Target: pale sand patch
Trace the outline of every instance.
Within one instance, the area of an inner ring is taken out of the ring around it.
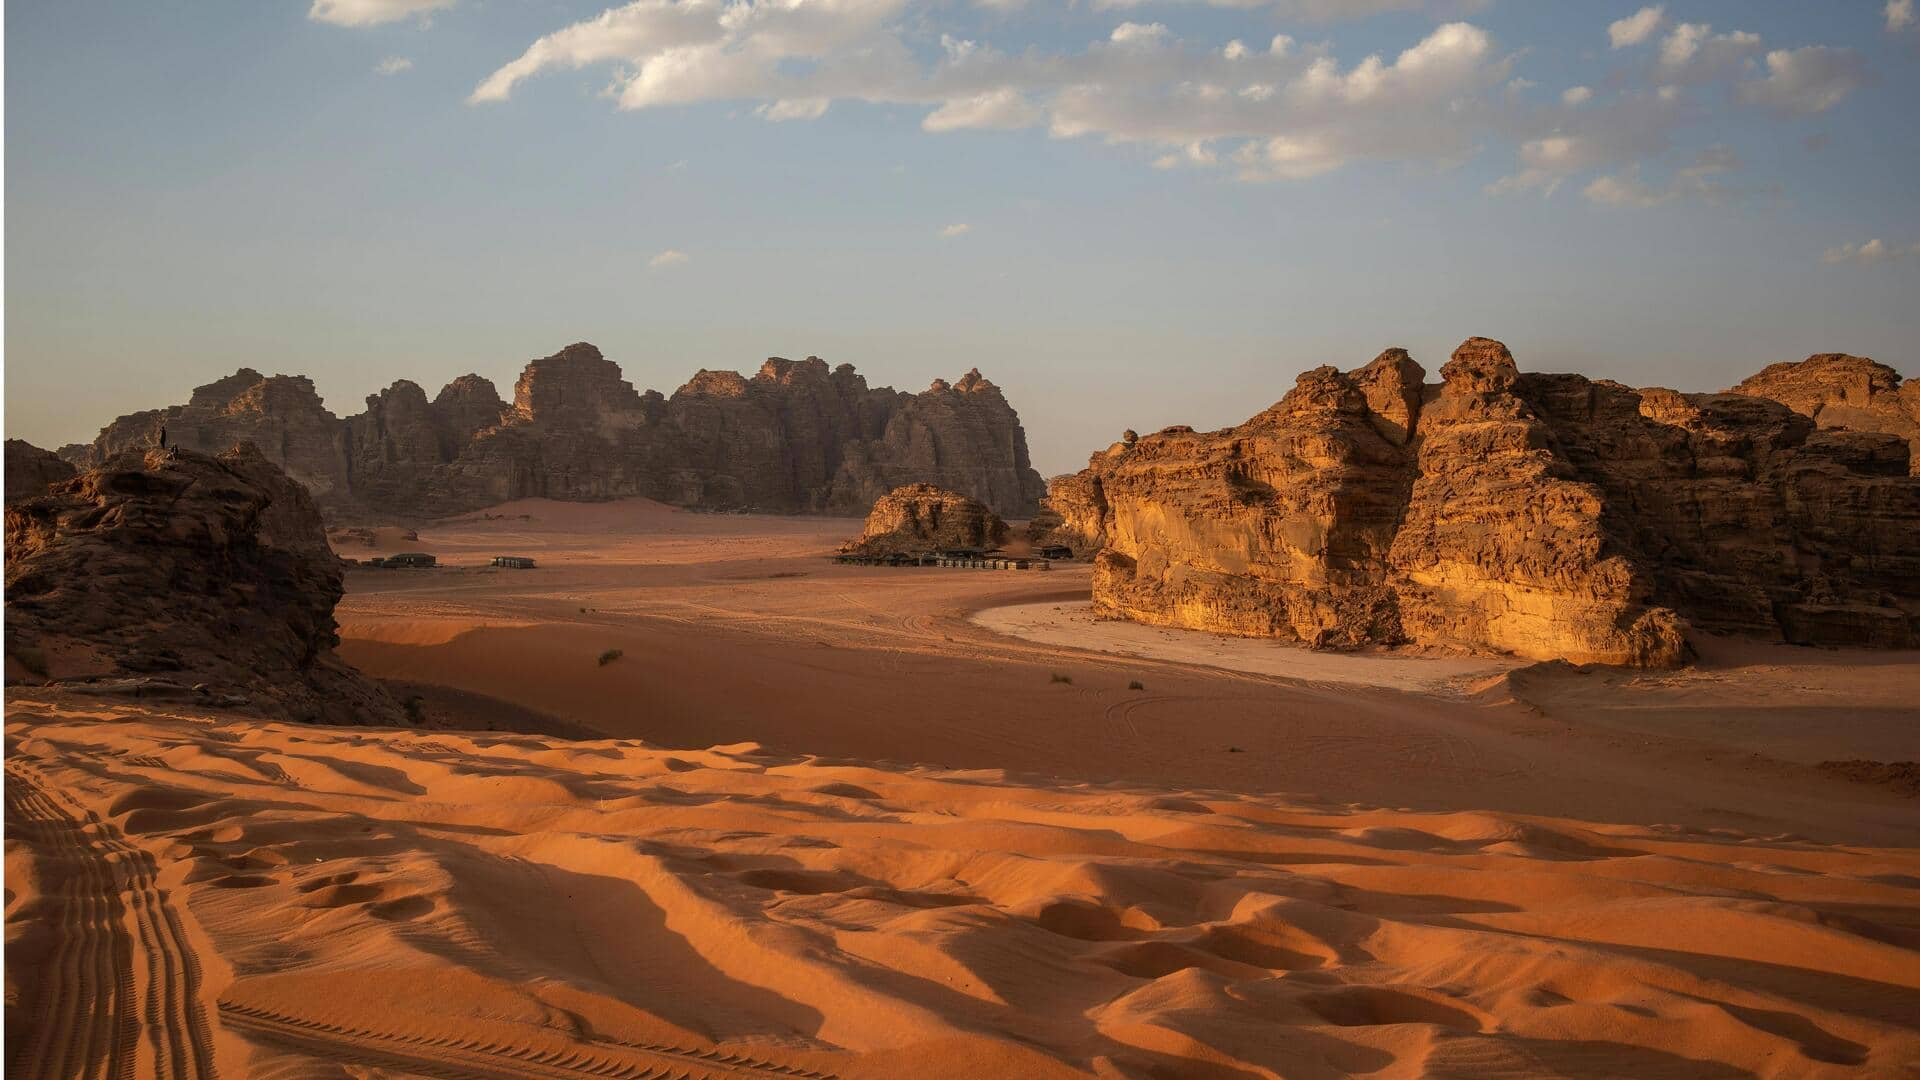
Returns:
[[[1321,652],[1277,641],[1232,637],[1191,630],[1151,626],[1128,621],[1098,618],[1089,603],[1031,603],[991,608],[974,613],[973,622],[993,632],[1037,642],[1118,655],[1200,665],[1316,683],[1374,687],[1414,692],[1461,692],[1470,683],[1514,669],[1521,662],[1485,658],[1413,656],[1388,652],[1346,653]]]

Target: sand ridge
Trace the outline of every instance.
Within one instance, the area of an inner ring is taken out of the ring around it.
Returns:
[[[1210,791],[1059,782],[997,770],[894,768],[739,745],[672,751],[633,741],[294,727],[212,715],[102,707],[22,692],[9,707],[9,1009],[79,1056],[42,1076],[115,1066],[134,1053],[146,1075],[189,1075],[210,1054],[225,1075],[318,1075],[345,1067],[429,1075],[949,1076],[1894,1075],[1920,1057],[1920,854],[1705,830],[1596,825],[1488,812],[1415,813]],[[88,1030],[102,993],[150,1003],[124,1031]]]

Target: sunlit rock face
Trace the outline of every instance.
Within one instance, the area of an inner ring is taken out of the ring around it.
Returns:
[[[1890,367],[1862,357],[1831,353],[1813,355],[1802,361],[1770,365],[1728,392],[1769,398],[1815,420],[1820,427],[1895,434],[1909,441],[1911,470],[1920,475],[1920,383],[1906,381]]]
[[[1030,464],[1024,431],[1001,391],[974,370],[952,385],[940,380],[919,395],[869,387],[850,365],[771,358],[750,378],[734,372],[700,371],[670,397],[636,390],[593,344],[577,343],[526,365],[509,403],[480,375],[461,375],[429,400],[421,387],[405,378],[367,400],[365,412],[341,420],[326,411],[306,378],[262,375],[249,369],[197,389],[187,405],[129,415],[110,424],[83,456],[87,462],[158,444],[163,428],[172,444],[212,452],[246,440],[308,487],[333,516],[435,516],[525,497],[587,500],[641,495],[680,505],[790,513],[864,514],[881,495],[905,483],[928,482],[979,499],[1000,515],[1023,518],[1034,514],[1046,487]]]
[[[1805,643],[1901,647],[1920,642],[1920,481],[1909,476],[1909,450],[1898,434],[1818,429],[1811,419],[1774,400],[1745,394],[1693,395],[1520,370],[1502,343],[1475,337],[1457,349],[1434,386],[1401,349],[1348,373],[1327,366],[1305,373],[1283,400],[1240,426],[1207,434],[1180,427],[1117,443],[1049,492],[1050,535],[1097,549],[1093,600],[1106,612],[1152,623],[1295,640],[1314,646],[1433,645],[1548,659],[1660,667],[1686,662],[1688,628]]]

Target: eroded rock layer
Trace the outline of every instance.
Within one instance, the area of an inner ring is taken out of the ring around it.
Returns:
[[[157,445],[163,426],[172,444],[214,451],[247,439],[312,490],[325,510],[338,515],[426,516],[461,512],[515,498],[595,499],[639,495],[680,505],[862,515],[886,492],[905,483],[928,482],[980,499],[1002,516],[1032,515],[1045,485],[1030,465],[1024,431],[1000,389],[974,371],[951,385],[940,379],[919,395],[869,387],[851,366],[770,358],[751,379],[734,372],[701,371],[670,397],[635,390],[594,346],[582,343],[527,364],[509,404],[484,377],[462,375],[429,400],[424,389],[406,379],[367,399],[367,411],[342,420],[325,411],[307,379],[243,371],[197,390],[187,405],[123,417],[107,427],[84,456],[98,461],[121,450]]]
[[[126,451],[36,497],[7,506],[5,515],[7,668],[9,680],[52,681],[105,693],[184,698],[283,719],[337,723],[399,724],[402,712],[387,693],[336,658],[334,608],[343,591],[339,560],[329,550],[313,497],[250,444],[241,444],[216,457],[188,450]]]
[[[4,499],[9,503],[44,494],[50,485],[73,477],[78,470],[53,452],[42,449],[20,439],[6,439],[4,445]]]
[[[1501,343],[1476,337],[1461,345],[1432,387],[1406,352],[1392,349],[1361,369],[1307,371],[1283,400],[1239,427],[1204,434],[1183,427],[1117,443],[1049,493],[1052,539],[1098,553],[1093,588],[1098,607],[1140,621],[1302,641],[1319,648],[1421,643],[1536,658],[1667,667],[1688,658],[1688,626],[1800,643],[1906,647],[1920,644],[1920,479],[1909,476],[1910,448],[1898,433],[1817,428],[1813,420],[1776,400],[1744,393],[1689,395],[1564,375],[1522,373]]]
[[[877,499],[866,520],[861,538],[847,545],[846,550],[869,555],[920,553],[948,550],[989,550],[997,548],[1006,540],[1007,525],[981,501],[925,483],[900,487]]]

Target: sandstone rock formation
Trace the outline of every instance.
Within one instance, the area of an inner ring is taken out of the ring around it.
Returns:
[[[862,536],[842,549],[867,555],[912,554],[955,549],[988,550],[998,548],[1006,539],[1008,526],[981,501],[925,483],[902,486],[877,499],[866,520]]]
[[[4,499],[8,503],[44,494],[50,485],[73,477],[78,470],[52,452],[44,450],[20,439],[6,439],[4,447]]]
[[[340,565],[328,548],[312,496],[248,443],[215,457],[188,450],[126,451],[37,497],[7,506],[5,518],[7,674],[104,693],[192,695],[215,704],[244,705],[258,716],[332,723],[402,724],[401,710],[387,693],[336,658],[333,608],[343,592]]]
[[[1908,441],[1911,453],[1910,469],[1920,476],[1920,382],[1904,382],[1897,371],[1869,359],[1841,354],[1816,354],[1803,361],[1773,364],[1727,392],[1770,398],[1814,419],[1820,427],[1896,434]]]
[[[1391,350],[1352,373],[1326,367],[1305,373],[1282,401],[1241,426],[1209,434],[1176,427],[1096,454],[1082,474],[1053,484],[1048,506],[1063,517],[1053,536],[1096,546],[1095,604],[1112,613],[1149,622],[1293,639],[1318,647],[1418,644],[1503,652],[1527,658],[1663,666],[1688,658],[1687,626],[1802,643],[1901,647],[1920,644],[1920,481],[1908,476],[1910,450],[1899,436],[1825,429],[1778,402],[1746,394],[1688,395],[1563,375],[1521,373],[1503,344],[1478,337],[1463,344],[1430,387],[1405,351]]]
[[[163,423],[175,445],[212,449],[246,438],[310,487],[332,516],[426,516],[460,512],[515,498],[594,499],[639,495],[681,505],[786,512],[863,514],[888,490],[909,482],[930,482],[979,498],[1004,516],[1032,515],[1045,486],[1030,465],[1024,432],[1001,391],[975,370],[951,386],[940,380],[920,395],[869,387],[851,366],[772,358],[751,379],[734,372],[700,371],[669,398],[652,391],[638,393],[593,345],[579,343],[526,365],[510,406],[477,374],[457,378],[429,402],[423,389],[406,379],[367,399],[366,412],[339,421],[324,411],[306,379],[243,372],[196,390],[189,405],[124,417],[104,430],[89,453],[94,458],[154,444]]]

